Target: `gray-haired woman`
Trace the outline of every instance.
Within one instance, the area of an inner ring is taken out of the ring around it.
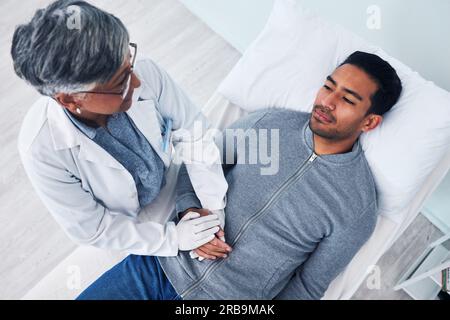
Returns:
[[[175,215],[174,187],[179,166],[173,163],[174,147],[180,149],[199,200],[190,207],[207,208],[223,214],[224,199],[227,188],[219,160],[220,156],[211,137],[204,133],[208,123],[199,110],[165,72],[149,59],[136,60],[138,45],[130,43],[128,31],[118,18],[83,1],[60,0],[37,12],[29,23],[18,26],[14,34],[11,52],[16,73],[43,95],[29,111],[23,123],[19,138],[19,150],[24,167],[36,191],[53,216],[69,236],[78,243],[135,254],[168,256],[177,255],[178,250],[192,250],[212,240],[219,229],[221,218],[216,214],[202,217],[197,213],[189,213],[176,225],[171,221]],[[183,152],[199,142],[210,151],[204,159],[188,158],[189,152]]]

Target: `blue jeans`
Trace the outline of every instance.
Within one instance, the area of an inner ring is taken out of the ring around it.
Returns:
[[[131,255],[115,266],[104,274],[83,292],[76,300],[182,300],[179,296],[167,278],[156,257],[150,256],[141,256]]]

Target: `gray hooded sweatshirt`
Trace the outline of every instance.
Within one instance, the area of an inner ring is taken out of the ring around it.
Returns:
[[[181,252],[175,257],[159,257],[160,264],[180,297],[186,299],[321,299],[332,280],[342,271],[373,232],[376,223],[377,199],[375,183],[358,140],[349,153],[319,156],[313,152],[313,134],[309,127],[310,114],[278,109],[270,109],[253,113],[232,125],[230,129],[244,129],[249,135],[262,129],[268,130],[269,146],[271,142],[270,129],[279,129],[279,171],[272,175],[261,175],[261,169],[268,166],[258,159],[257,164],[244,164],[243,157],[249,158],[249,151],[258,154],[255,144],[247,143],[244,152],[239,151],[239,135],[224,134],[225,146],[223,153],[225,175],[229,185],[227,198],[225,234],[227,243],[234,248],[226,259],[199,261],[190,257],[188,252]],[[182,168],[178,180],[176,208],[180,212],[192,207],[202,207],[194,192],[185,168]],[[234,157],[227,156],[231,151]]]

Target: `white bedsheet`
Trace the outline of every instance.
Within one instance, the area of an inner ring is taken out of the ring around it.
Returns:
[[[364,281],[365,277],[371,272],[372,268],[380,258],[392,245],[415,218],[419,212],[427,196],[434,191],[447,172],[450,166],[450,152],[428,179],[411,204],[400,213],[401,217],[400,222],[395,222],[386,217],[379,216],[375,230],[372,236],[356,255],[344,271],[334,280],[325,294],[324,299],[350,299]],[[124,258],[125,254],[113,253],[89,247],[78,247],[64,260],[23,297],[23,299],[74,299],[85,288],[102,274]],[[223,128],[246,114],[244,110],[232,104],[220,95],[215,93],[203,110],[215,128]]]

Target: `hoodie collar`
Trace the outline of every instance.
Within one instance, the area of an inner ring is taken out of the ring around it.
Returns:
[[[337,164],[345,164],[350,162],[354,160],[362,155],[362,150],[359,138],[353,146],[352,150],[346,153],[340,154],[320,155],[319,158],[326,162]],[[311,151],[311,154],[314,150],[314,144],[313,133],[310,128],[310,120],[307,120],[303,127],[304,138],[308,147]]]

